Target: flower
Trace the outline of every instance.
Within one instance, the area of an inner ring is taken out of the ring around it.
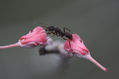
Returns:
[[[70,52],[76,56],[84,58],[90,61],[95,64],[104,71],[108,72],[107,71],[107,68],[106,68],[99,63],[91,56],[89,51],[85,45],[84,44],[80,37],[76,34],[72,34],[72,40],[68,39],[66,41],[64,45],[64,49],[69,52]]]
[[[64,45],[64,49],[70,52],[75,53],[82,55],[85,55],[89,53],[89,51],[84,44],[81,38],[76,34],[72,34],[72,40],[68,39],[66,41]]]
[[[12,44],[3,46],[0,46],[0,49],[4,49],[9,48],[21,46],[19,47],[35,47],[39,45],[45,45],[47,41],[47,36],[45,31],[42,27],[38,26],[32,30],[27,34],[22,36],[17,43]]]
[[[46,32],[45,31],[42,27],[38,26],[32,30],[27,34],[22,36],[19,40],[18,44],[20,45],[18,46],[25,47],[35,47],[39,45],[43,45],[46,44],[47,38]]]

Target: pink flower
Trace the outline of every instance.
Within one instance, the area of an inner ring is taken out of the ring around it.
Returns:
[[[19,40],[18,43],[13,44],[4,46],[0,46],[0,49],[10,48],[15,47],[19,47],[17,46],[24,47],[35,47],[39,45],[45,45],[47,40],[47,36],[45,31],[42,27],[38,26],[32,30],[27,34],[22,36]]]
[[[47,36],[45,31],[42,27],[38,26],[32,30],[27,34],[22,36],[19,41],[18,44],[22,47],[32,47],[40,45],[42,45],[46,44],[47,39],[46,36]]]
[[[84,44],[81,38],[76,34],[72,34],[72,40],[68,39],[68,41],[67,39],[64,45],[64,49],[68,51],[73,53],[77,53],[81,55],[85,55],[89,53],[89,51]]]
[[[89,60],[93,63],[95,64],[104,71],[107,71],[107,68],[104,67],[100,64],[93,58],[92,57],[90,54],[89,50],[87,48],[84,44],[80,37],[76,34],[72,34],[72,40],[68,39],[66,41],[64,45],[64,49],[69,52],[70,52],[75,55],[79,57],[81,57]]]

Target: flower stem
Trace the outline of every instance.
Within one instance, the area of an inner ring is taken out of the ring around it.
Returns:
[[[106,68],[103,66],[92,57],[89,55],[88,54],[86,58],[91,61],[91,62],[95,64],[101,69],[106,72],[108,71],[107,68]]]
[[[0,46],[0,50],[3,49],[15,47],[18,47],[19,46],[18,43],[16,43],[12,44],[3,46]]]

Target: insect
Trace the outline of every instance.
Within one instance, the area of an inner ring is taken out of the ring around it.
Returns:
[[[48,33],[46,34],[54,34],[54,35],[62,37],[64,40],[68,39],[72,40],[72,34],[68,32],[65,31],[67,30],[71,32],[69,29],[64,27],[63,31],[58,27],[53,26],[49,26],[45,29]]]
[[[46,34],[51,34],[62,37],[64,40],[68,40],[66,39],[72,40],[72,33],[68,33],[71,32],[69,29],[64,27],[63,30],[63,31],[58,27],[53,26],[49,26],[45,29],[48,33]],[[71,47],[70,41],[69,40],[70,49]],[[66,30],[68,31],[70,32],[66,32]]]

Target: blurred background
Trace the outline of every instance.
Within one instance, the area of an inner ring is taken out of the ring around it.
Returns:
[[[90,51],[92,56],[98,61],[102,64],[108,68],[108,72],[104,72],[96,66],[90,62],[86,60],[74,57],[70,60],[72,61],[67,61],[67,58],[56,55],[50,54],[52,55],[39,56],[38,52],[38,48],[29,49],[23,48],[13,48],[4,50],[0,50],[0,79],[113,79],[119,79],[119,71],[118,66],[119,68],[119,61],[118,63],[119,57],[119,44],[118,46],[119,42],[118,43],[119,37],[119,0],[0,0],[0,45],[4,45],[13,43],[17,42],[20,37],[25,34],[30,30],[39,25],[52,25],[60,27],[66,27],[70,29],[74,32],[80,35],[80,37],[84,40],[85,44]]]

